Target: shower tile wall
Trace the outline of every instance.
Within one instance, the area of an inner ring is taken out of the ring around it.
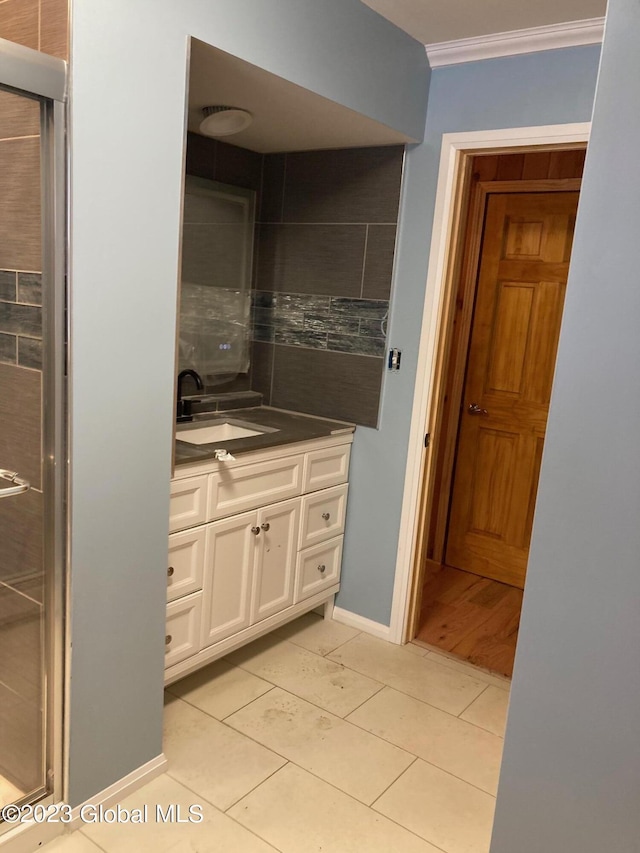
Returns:
[[[388,315],[404,149],[400,146],[262,155],[189,132],[187,143],[186,173],[254,189],[258,195],[252,314],[251,368],[249,376],[238,378],[232,385],[233,390],[253,389],[262,393],[266,404],[376,426],[386,345],[386,321]]]
[[[253,349],[262,362],[259,373],[254,370],[253,385],[271,405],[376,426],[386,345],[386,321],[388,316],[404,148],[400,146],[377,148],[343,149],[268,155],[264,158],[262,196],[258,227],[256,288],[253,299]]]
[[[0,774],[25,792],[39,786],[42,776],[42,612],[43,602],[41,449],[42,347],[40,225],[39,108],[37,103],[0,91],[0,196],[3,205],[0,220],[0,467],[20,471],[34,487],[18,500],[7,499],[0,502]],[[66,60],[68,53],[68,0],[4,0],[0,5],[0,37]]]

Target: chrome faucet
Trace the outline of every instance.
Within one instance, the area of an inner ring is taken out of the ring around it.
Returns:
[[[183,400],[183,393],[182,388],[184,379],[189,376],[194,380],[198,390],[203,390],[204,386],[203,382],[199,374],[194,369],[185,369],[178,374],[177,381],[177,412],[176,410],[177,421],[188,421],[192,420],[191,405],[191,400]]]

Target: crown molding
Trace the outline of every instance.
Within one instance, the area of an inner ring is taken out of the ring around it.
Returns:
[[[429,44],[425,46],[429,62],[432,68],[474,61],[562,48],[601,43],[604,30],[604,18],[594,18],[574,22],[545,26],[452,41]]]

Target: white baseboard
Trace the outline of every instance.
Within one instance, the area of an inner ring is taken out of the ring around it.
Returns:
[[[390,641],[390,627],[364,617],[336,606],[334,606],[333,611],[332,618],[336,621],[386,641]]]
[[[163,773],[168,763],[164,753],[161,754],[111,785],[72,810],[72,819],[69,825],[73,830],[81,827],[83,823],[81,817],[82,809],[89,806],[93,807],[100,806],[107,808],[120,802],[130,794]]]
[[[57,837],[82,828],[81,811],[84,806],[102,806],[106,808],[116,804],[133,792],[161,774],[166,769],[167,758],[161,754],[73,809],[70,823],[37,823],[31,820],[0,836],[0,850],[4,853],[31,853]]]

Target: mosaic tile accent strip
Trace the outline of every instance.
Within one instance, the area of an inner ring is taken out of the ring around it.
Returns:
[[[252,295],[252,339],[256,341],[369,356],[384,357],[386,346],[386,320],[389,308],[388,300],[378,300],[255,291]]]

